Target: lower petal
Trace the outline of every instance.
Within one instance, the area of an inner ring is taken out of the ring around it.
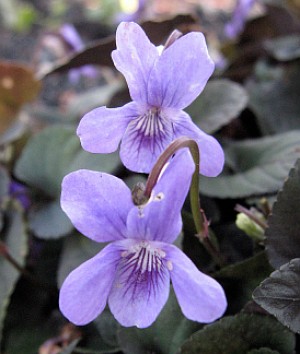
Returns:
[[[130,170],[141,173],[149,173],[159,156],[172,141],[174,137],[173,127],[171,121],[166,117],[159,117],[159,115],[154,116],[154,118],[148,118],[151,112],[147,112],[144,116],[141,116],[136,119],[131,121],[128,126],[124,136],[122,140],[120,152],[121,159],[124,165]]]
[[[169,272],[164,262],[157,261],[161,252],[164,257],[164,252],[158,249],[157,254],[153,253],[148,253],[139,246],[139,242],[130,239],[123,241],[118,241],[119,244],[128,244],[128,251],[123,253],[123,257],[119,264],[115,279],[108,301],[111,311],[120,324],[127,327],[136,326],[139,328],[144,328],[150,326],[156,319],[166,302],[169,296],[170,278]],[[135,259],[136,254],[130,252],[130,248],[141,251]]]
[[[112,108],[100,107],[95,109],[84,115],[79,124],[77,131],[79,137],[83,148],[88,151],[94,153],[109,153],[116,150],[128,125],[131,120],[137,117],[136,103],[131,102],[119,108]]]
[[[180,115],[173,121],[174,127],[174,131],[176,138],[186,136],[195,140],[198,144],[200,152],[200,173],[205,176],[214,177],[220,174],[223,168],[224,162],[224,153],[222,148],[218,142],[215,138],[207,134],[198,128],[192,121],[189,115],[185,112],[181,111]]]
[[[87,261],[71,272],[64,282],[60,290],[59,299],[59,307],[64,316],[73,323],[77,325],[84,325],[92,321],[104,310],[110,290],[114,281],[117,266],[120,259],[120,255],[122,251],[118,246],[113,243],[104,248],[98,255]]]
[[[172,282],[176,296],[183,313],[188,319],[204,323],[209,323],[214,321],[222,316],[226,309],[227,303],[223,288],[221,286],[218,282],[209,276],[199,271],[189,258],[181,251],[176,247],[172,245],[166,245],[165,250],[169,261],[172,265],[170,272]]]

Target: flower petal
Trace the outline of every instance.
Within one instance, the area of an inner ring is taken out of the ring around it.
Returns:
[[[182,227],[181,210],[189,188],[191,180],[195,167],[192,157],[188,150],[184,149],[183,151],[179,151],[171,161],[155,186],[150,199],[145,205],[133,208],[128,214],[127,225],[129,237],[147,240],[161,241],[170,243],[174,241],[180,232]]]
[[[196,32],[192,32],[178,39],[166,49],[163,51],[150,74],[148,87],[149,93],[148,100],[148,104],[158,107],[170,107],[180,109],[187,107],[201,93],[205,86],[214,69],[214,63],[210,58],[207,49],[205,39],[202,33]]]
[[[113,243],[104,248],[98,255],[87,261],[71,272],[64,282],[60,290],[59,301],[59,306],[62,313],[72,322],[77,325],[84,325],[92,321],[102,312],[105,307],[109,293],[113,284],[118,263],[120,260],[120,253],[123,251]]]
[[[80,139],[83,149],[93,153],[109,153],[114,151],[117,149],[121,139],[130,121],[138,116],[136,105],[134,102],[131,102],[119,108],[112,108],[100,107],[95,109],[84,115],[79,124],[77,131],[77,133]]]
[[[136,326],[139,328],[144,328],[149,326],[154,322],[167,300],[169,295],[170,279],[169,271],[163,262],[159,263],[155,263],[152,258],[152,263],[156,264],[149,272],[148,268],[144,269],[141,266],[146,259],[142,257],[136,258],[132,258],[132,254],[125,253],[119,264],[114,283],[109,296],[108,301],[111,311],[120,324],[127,327]],[[138,245],[138,242],[131,240],[118,241],[118,245],[127,246],[128,251],[131,246]],[[151,246],[156,247],[155,242]]]
[[[173,268],[170,272],[172,282],[176,296],[183,313],[188,319],[204,323],[210,323],[222,316],[226,309],[227,303],[223,288],[221,286],[218,282],[209,276],[199,271],[189,258],[181,251],[176,247],[172,245],[166,245],[164,249],[170,262],[172,263]]]
[[[123,163],[127,168],[133,171],[143,173],[149,173],[157,159],[164,150],[173,140],[174,136],[173,127],[171,121],[165,117],[162,118],[158,115],[152,116],[150,111],[130,122],[121,143],[120,156]]]
[[[138,24],[131,22],[122,22],[118,27],[116,33],[116,40],[117,50],[112,52],[112,58],[117,69],[125,76],[129,89],[131,97],[134,101],[147,103],[148,90],[147,88],[149,75],[155,62],[159,56],[158,50],[156,48],[149,40],[142,28]]]
[[[224,153],[222,148],[218,142],[214,137],[207,134],[198,128],[192,121],[189,115],[185,112],[181,110],[181,113],[176,119],[173,123],[174,125],[174,131],[176,138],[183,136],[186,136],[195,140],[198,144],[200,152],[200,173],[205,176],[214,177],[220,174],[223,168],[224,164]]]
[[[123,239],[126,235],[126,221],[129,210],[133,207],[131,192],[122,180],[108,174],[99,172],[84,170],[81,170],[68,174],[63,180],[61,198],[61,207],[68,216],[76,228],[87,237],[98,242],[104,242],[114,240]]]

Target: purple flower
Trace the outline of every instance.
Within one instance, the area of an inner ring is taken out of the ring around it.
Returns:
[[[84,48],[84,44],[80,36],[75,27],[71,24],[66,23],[62,25],[59,31],[60,34],[68,45],[70,46],[72,52],[79,52]],[[71,82],[78,82],[81,76],[91,77],[92,78],[96,76],[99,72],[91,65],[85,65],[77,69],[71,69],[69,72],[69,77]]]
[[[184,136],[190,137],[198,142],[201,156],[200,172],[207,176],[217,176],[223,168],[224,158],[222,149],[216,140],[199,129],[192,121],[189,115],[181,109],[190,105],[197,96],[201,93],[214,69],[214,65],[208,54],[204,37],[201,33],[193,32],[181,37],[168,47],[162,50],[152,44],[140,26],[134,22],[119,24],[116,34],[116,40],[117,50],[113,51],[112,56],[116,68],[125,76],[129,89],[132,101],[120,108],[109,108],[103,107],[97,108],[88,113],[82,118],[77,131],[84,149],[94,153],[109,153],[116,150],[121,140],[120,155],[122,161],[127,168],[134,171],[148,173],[151,169],[158,157],[174,139]]]
[[[231,21],[226,24],[225,29],[225,33],[227,37],[227,38],[232,39],[236,38],[242,31],[244,27],[247,17],[251,9],[255,2],[255,0],[238,0],[237,4],[234,11]]]
[[[139,206],[133,204],[130,191],[123,181],[111,175],[85,170],[81,170],[69,174],[63,179],[61,203],[62,207],[76,228],[87,237],[98,242],[112,241],[100,253],[71,272],[64,282],[60,291],[59,305],[62,312],[69,320],[77,325],[84,325],[94,320],[104,309],[107,303],[116,319],[124,326],[148,327],[154,322],[167,300],[171,280],[180,306],[185,316],[189,319],[205,323],[212,322],[221,316],[226,308],[226,300],[222,287],[212,278],[200,272],[184,253],[172,244],[180,232],[182,225],[180,212],[188,190],[194,168],[194,164],[189,152],[185,150],[177,154],[169,164],[153,189],[151,197],[146,204]]]
[[[31,201],[29,197],[28,189],[22,184],[13,180],[10,183],[9,188],[9,192],[10,196],[18,200],[22,206],[25,210],[28,210],[31,204]]]

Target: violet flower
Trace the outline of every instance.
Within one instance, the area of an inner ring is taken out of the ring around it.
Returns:
[[[60,34],[68,45],[70,46],[72,52],[77,53],[84,48],[84,44],[80,36],[75,27],[71,24],[66,23],[62,25],[59,31]],[[82,67],[69,70],[69,77],[70,81],[75,83],[78,82],[81,76],[91,77],[92,78],[96,76],[99,72],[91,65],[83,65]]]
[[[203,90],[214,69],[214,64],[208,54],[205,40],[203,34],[196,32],[192,32],[179,38],[167,48],[155,47],[138,24],[131,22],[123,22],[117,27],[116,40],[117,49],[112,52],[112,58],[117,69],[125,76],[129,89],[132,101],[120,108],[109,108],[103,107],[97,108],[88,113],[81,119],[77,132],[84,150],[95,153],[109,153],[116,150],[121,140],[120,154],[123,164],[132,171],[147,173],[151,170],[158,157],[172,141],[179,137],[186,136],[195,140],[199,145],[201,157],[200,172],[207,176],[217,176],[223,168],[224,158],[222,148],[216,140],[199,129],[192,121],[189,115],[181,109],[190,105],[193,101]]]
[[[104,309],[107,302],[115,318],[124,326],[148,327],[154,322],[167,300],[171,280],[180,306],[185,316],[189,319],[205,323],[212,322],[221,316],[226,308],[226,299],[222,287],[212,278],[200,272],[184,253],[172,244],[182,229],[181,211],[189,186],[194,168],[192,157],[187,150],[183,150],[173,158],[155,186],[150,199],[146,204],[139,206],[133,205],[131,193],[123,181],[109,174],[85,170],[80,170],[69,174],[63,179],[61,203],[62,207],[76,228],[87,237],[98,242],[111,242],[101,252],[71,272],[64,282],[60,291],[59,305],[62,312],[70,321],[77,325],[84,325],[94,320]]]
[[[241,33],[244,28],[247,17],[251,9],[255,2],[255,0],[238,0],[232,16],[232,18],[225,26],[225,35],[230,39],[234,39]]]

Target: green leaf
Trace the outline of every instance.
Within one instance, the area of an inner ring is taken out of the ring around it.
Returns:
[[[85,151],[81,148],[79,139],[76,135],[75,128],[60,126],[52,126],[33,136],[26,146],[20,158],[17,162],[15,170],[17,177],[31,186],[39,189],[49,196],[54,198],[59,196],[61,188],[61,181],[66,174],[72,171],[82,168],[92,169],[110,173],[117,167],[119,160],[117,154],[92,154]]]
[[[272,270],[268,262],[265,252],[261,252],[250,258],[245,260],[225,267],[214,275],[224,288],[228,299],[228,311],[232,313],[239,311],[244,307],[246,303],[252,299],[253,290],[269,275]]]
[[[0,201],[2,201],[2,198],[6,196],[7,196],[9,187],[9,177],[7,172],[5,168],[1,167],[0,168]]]
[[[92,154],[85,151],[81,148],[79,140],[73,128],[61,126],[52,126],[33,136],[24,149],[15,167],[15,173],[18,178],[30,186],[39,190],[51,201],[45,201],[43,206],[39,205],[39,209],[31,211],[30,224],[31,229],[37,237],[46,238],[57,238],[65,235],[71,231],[71,224],[59,206],[58,200],[61,192],[61,182],[64,176],[70,172],[83,168],[97,170],[104,172],[111,173],[116,169],[120,161],[117,153],[111,154]]]
[[[36,209],[32,209],[29,214],[29,226],[32,231],[41,238],[46,239],[53,239],[58,238],[72,232],[73,226],[66,214],[62,212],[59,199],[54,201],[44,204],[42,204],[40,208]]]
[[[184,344],[180,352],[182,354],[241,354],[246,353],[253,349],[265,348],[266,347],[284,354],[290,354],[295,353],[295,336],[273,318],[254,314],[239,314],[235,316],[228,316],[213,324],[206,326],[201,330],[192,335]]]
[[[274,268],[277,268],[300,255],[300,222],[299,217],[300,195],[300,158],[291,170],[288,178],[285,182],[282,190],[278,193],[276,201],[273,206],[272,213],[268,219],[268,227],[265,234],[266,236],[266,248],[270,263],[272,264]]]
[[[187,320],[182,314],[173,291],[171,291],[170,296],[167,303],[160,314],[158,318],[151,327],[145,329],[129,328],[121,328],[118,333],[119,343],[125,354],[138,354],[149,353],[172,354],[177,353],[178,349],[185,339],[189,337],[189,335],[197,330],[201,326],[195,322]]]
[[[25,264],[25,259],[27,252],[27,237],[24,223],[22,213],[12,206],[7,212],[7,218],[5,230],[2,240],[6,245],[10,255],[22,266]],[[1,341],[3,324],[6,314],[7,307],[9,303],[11,295],[19,278],[20,274],[1,254],[0,256],[0,277],[1,281],[0,294],[0,343]]]
[[[244,108],[245,110],[248,100],[248,96],[246,91],[242,86],[227,79],[221,79],[208,82],[203,92],[187,109],[187,111],[190,115],[195,123],[203,130],[208,133],[212,133],[228,123],[239,115]]]
[[[300,66],[298,62],[289,64],[287,70],[280,66],[270,66],[260,63],[256,70],[257,73],[255,79],[249,80],[246,85],[249,95],[249,106],[256,115],[258,125],[264,135],[279,133],[296,129],[300,129],[300,122],[299,118],[300,112],[299,100],[300,90]]]
[[[295,130],[274,136],[256,139],[246,140],[239,142],[233,142],[227,145],[225,152],[227,163],[234,172],[230,175],[226,174],[225,172],[216,178],[201,177],[200,184],[200,189],[201,193],[214,197],[223,198],[239,198],[276,192],[280,188],[290,169],[300,155],[300,130]]]
[[[253,299],[262,307],[277,318],[282,323],[294,332],[300,333],[300,258],[296,258],[290,262],[281,266],[279,270],[274,271],[269,278],[265,279],[258,288],[256,288],[253,294]]]
[[[265,46],[269,53],[273,55],[275,59],[279,60],[280,61],[288,61],[300,58],[300,35],[294,34],[295,35],[291,35],[279,37],[272,39],[270,39],[266,41]]]

